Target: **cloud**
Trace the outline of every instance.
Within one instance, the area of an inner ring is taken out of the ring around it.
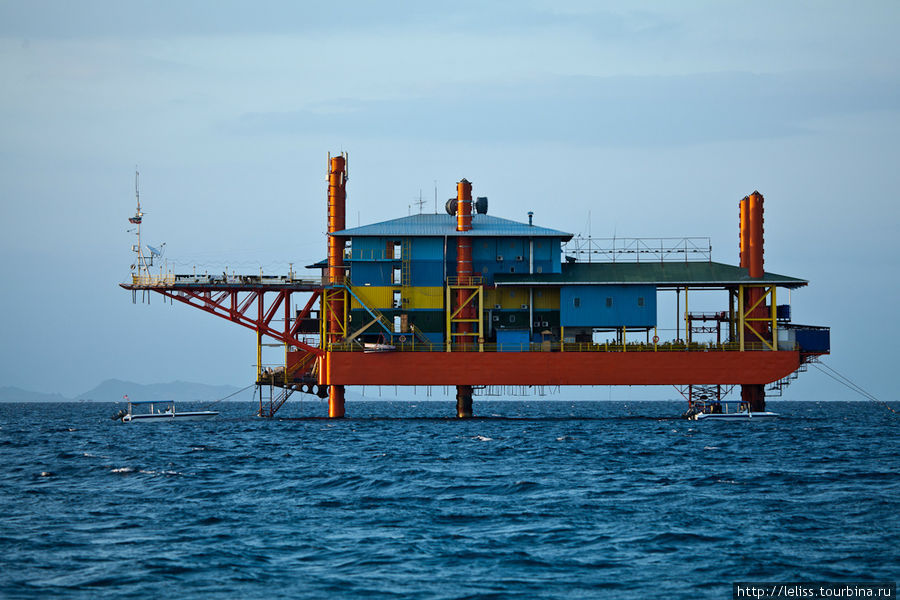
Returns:
[[[225,127],[232,133],[242,135],[306,135],[440,141],[559,142],[603,146],[650,146],[776,138],[804,133],[812,120],[833,115],[900,108],[900,87],[896,82],[814,73],[769,74],[718,73],[678,76],[607,77],[553,77],[525,83],[481,86],[464,94],[445,91],[426,96],[374,101],[340,100],[290,111],[245,113]]]
[[[533,31],[551,28],[575,28],[603,38],[653,34],[671,28],[670,21],[649,11],[629,10],[606,10],[592,5],[559,7],[553,2],[525,2],[521,0],[485,3],[478,0],[460,0],[442,3],[401,0],[375,2],[350,0],[339,4],[266,0],[249,3],[239,0],[198,1],[194,0],[162,4],[154,0],[83,0],[76,2],[61,0],[31,0],[25,3],[7,3],[0,7],[0,35],[41,38],[132,37],[167,37],[181,35],[289,34],[309,32],[371,31],[379,28],[443,31],[506,33],[512,31]]]

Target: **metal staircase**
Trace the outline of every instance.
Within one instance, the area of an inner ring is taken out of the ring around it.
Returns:
[[[796,371],[785,377],[771,384],[766,389],[767,396],[772,397],[781,397],[785,388],[787,388],[791,383],[799,378],[800,373],[805,373],[808,369],[808,362],[818,362],[812,357],[806,357],[810,360],[805,360]]]
[[[261,386],[260,391],[260,407],[257,416],[261,417],[270,418],[274,417],[275,413],[283,406],[296,389],[293,386],[289,387],[278,387],[271,385],[268,386],[269,394],[267,401],[262,396],[262,391],[267,386]],[[276,388],[279,391],[275,392]]]
[[[409,323],[409,327],[412,332],[419,341],[424,344],[432,344],[431,340],[417,327],[413,323]]]
[[[350,286],[340,286],[347,290],[350,295],[359,303],[359,305],[371,315],[373,319],[377,319],[378,323],[385,331],[389,336],[393,336],[394,332],[394,327],[393,322],[389,320],[377,309],[369,307],[353,290]]]

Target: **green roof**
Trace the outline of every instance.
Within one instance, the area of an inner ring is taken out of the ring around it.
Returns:
[[[716,287],[758,283],[772,284],[786,288],[798,288],[809,284],[806,280],[766,272],[761,279],[751,279],[746,268],[714,262],[683,262],[609,263],[563,263],[561,273],[524,274],[510,273],[498,273],[493,277],[496,285],[524,285],[535,286],[546,285],[641,284],[668,287],[683,286],[698,287]]]

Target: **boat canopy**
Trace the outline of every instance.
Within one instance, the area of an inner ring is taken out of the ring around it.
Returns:
[[[128,400],[129,403],[134,404],[174,404],[174,400]]]

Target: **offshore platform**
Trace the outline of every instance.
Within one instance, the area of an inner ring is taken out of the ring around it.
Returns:
[[[354,228],[346,228],[347,155],[328,156],[328,259],[309,266],[318,276],[243,274],[155,274],[151,268],[156,248],[145,254],[140,242],[141,204],[129,221],[137,226],[136,259],[129,282],[120,285],[134,294],[154,292],[256,331],[259,415],[272,417],[294,392],[327,397],[329,417],[345,416],[345,386],[456,386],[457,417],[473,416],[472,393],[489,386],[675,385],[691,405],[717,406],[733,388],[740,387],[740,404],[746,411],[764,411],[767,392],[777,394],[811,362],[830,351],[830,329],[792,323],[790,304],[778,304],[777,289],[797,289],[809,282],[764,271],[763,196],[756,191],[739,201],[740,237],[739,266],[713,262],[708,238],[624,239],[610,245],[533,224],[530,212],[527,224],[488,215],[488,198],[472,196],[472,184],[463,178],[446,206],[446,214],[418,214]],[[657,295],[674,290],[677,300],[675,337],[661,340],[657,320]],[[689,312],[689,291],[716,290],[727,291],[727,305],[717,312]],[[284,346],[284,364],[274,369],[262,366],[263,339],[273,339]]]

